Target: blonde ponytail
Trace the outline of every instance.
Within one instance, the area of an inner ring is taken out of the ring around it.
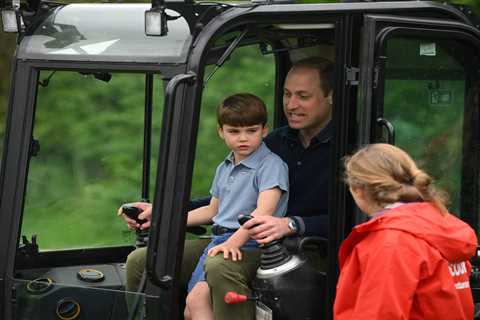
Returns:
[[[446,205],[448,201],[448,195],[434,186],[432,178],[425,172],[419,168],[408,154],[400,148],[387,144],[371,144],[362,148],[353,155],[345,159],[345,179],[347,184],[351,186],[363,188],[377,205],[383,206],[397,202],[420,202],[425,201],[430,202],[435,206],[443,213],[447,213]]]

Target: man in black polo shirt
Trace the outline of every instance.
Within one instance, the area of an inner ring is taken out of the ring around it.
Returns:
[[[290,194],[286,218],[260,216],[252,219],[243,225],[250,230],[250,235],[260,243],[267,243],[286,236],[303,235],[314,235],[327,237],[328,223],[328,186],[330,143],[333,129],[331,123],[333,84],[333,65],[330,61],[319,58],[310,58],[297,62],[288,73],[284,86],[283,104],[288,126],[277,129],[265,138],[266,145],[289,165],[289,174]],[[211,289],[212,303],[215,319],[254,319],[254,302],[249,302],[233,305],[226,305],[223,299],[226,292],[233,291],[246,295],[252,295],[248,285],[255,275],[259,262],[259,252],[245,252],[242,261],[225,260],[222,256],[208,257],[205,263],[206,280]]]
[[[263,216],[254,218],[243,225],[250,229],[250,235],[260,243],[265,243],[288,236],[310,236],[314,235],[327,237],[328,223],[328,186],[330,143],[333,129],[330,122],[331,118],[333,86],[333,65],[330,61],[320,58],[310,58],[296,62],[287,75],[284,86],[283,104],[288,126],[274,130],[265,139],[266,145],[287,163],[289,170],[290,195],[286,217],[280,218]],[[259,250],[245,251],[241,261],[225,260],[222,255],[207,258],[205,264],[206,278],[211,290],[213,311],[216,320],[254,319],[255,314],[254,303],[248,302],[229,306],[223,300],[226,292],[235,291],[241,294],[250,295],[251,291],[248,285],[254,277],[259,264]],[[145,266],[146,251],[144,247],[130,253],[127,262],[127,290],[136,290]],[[196,240],[186,240],[182,268],[181,283],[188,281],[197,261],[208,241]],[[151,205],[143,202],[134,204],[144,211],[139,218],[149,220],[141,228],[148,228],[151,215]],[[137,224],[123,214],[120,207],[119,212],[132,228],[139,228]]]

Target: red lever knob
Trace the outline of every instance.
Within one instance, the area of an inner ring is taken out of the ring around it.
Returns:
[[[249,298],[245,295],[242,295],[232,291],[230,291],[225,294],[224,299],[225,303],[230,304],[235,304],[243,302],[244,302]]]

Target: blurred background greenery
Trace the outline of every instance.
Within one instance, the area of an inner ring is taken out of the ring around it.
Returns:
[[[136,73],[113,73],[110,82],[103,82],[90,75],[81,74],[77,72],[43,70],[40,75],[40,81],[50,78],[48,86],[39,86],[33,136],[40,143],[40,152],[30,160],[22,233],[27,236],[37,234],[41,249],[52,249],[117,245],[133,242],[134,234],[127,229],[123,221],[115,216],[118,206],[124,202],[140,201],[141,195],[145,75]],[[264,56],[260,54],[258,46],[249,46],[237,49],[223,67],[219,69],[206,85],[203,93],[200,125],[198,134],[192,191],[192,198],[208,195],[215,168],[226,155],[228,151],[218,136],[215,111],[217,105],[225,97],[236,92],[251,92],[264,99],[271,112],[273,100],[274,61],[272,55]],[[163,105],[163,80],[157,74],[154,79],[152,162],[150,180],[150,191],[154,187]],[[255,74],[241,70],[257,70],[262,72]],[[209,66],[206,75],[213,71]]]
[[[140,200],[142,166],[144,77],[140,74],[126,74],[114,73],[110,82],[101,82],[88,75],[65,71],[54,73],[47,87],[39,87],[38,100],[34,137],[40,141],[41,152],[31,161],[22,233],[26,235],[38,234],[41,249],[53,249],[96,246],[118,245],[132,243],[134,236],[115,215],[117,208],[121,203]],[[257,47],[249,47],[235,51],[231,59],[215,74],[204,90],[192,189],[192,198],[208,194],[215,168],[228,152],[217,135],[214,109],[223,97],[236,92],[252,92],[264,99],[271,110],[273,103],[273,93],[274,65],[272,57],[259,54]],[[3,142],[5,117],[10,79],[10,66],[15,46],[15,35],[0,32],[0,136]],[[153,160],[157,154],[163,99],[163,83],[159,77],[155,77],[154,123]],[[409,101],[400,96],[386,97],[386,106],[394,110],[401,99],[407,105]],[[387,85],[395,87],[410,87],[413,91],[417,83],[390,81]],[[480,2],[473,0],[459,0],[455,3],[468,4],[480,10]],[[410,128],[413,137],[406,137],[404,143],[414,143],[417,136]],[[42,71],[40,80],[51,76],[51,71]],[[152,162],[151,191],[155,174],[155,162]],[[437,162],[441,173],[445,162]],[[417,125],[422,126],[426,120],[422,118]],[[460,119],[462,114],[456,114],[454,119]],[[418,95],[409,98],[418,101]],[[450,123],[443,123],[444,128]]]

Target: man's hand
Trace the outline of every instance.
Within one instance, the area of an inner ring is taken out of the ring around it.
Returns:
[[[232,261],[242,260],[242,253],[239,247],[235,245],[229,243],[228,239],[227,241],[211,248],[208,252],[208,256],[212,256],[211,257],[215,256],[220,253],[223,252],[224,259],[228,259],[231,257]]]
[[[119,209],[118,208],[117,215],[122,217],[126,222],[130,230],[131,229],[137,229],[144,230],[149,228],[151,223],[152,207],[153,206],[149,203],[143,202],[136,202],[132,203],[129,203],[129,204],[142,210],[138,217],[141,220],[147,220],[146,222],[141,225],[136,222],[135,220],[131,219],[123,213],[122,209],[122,205]]]
[[[274,240],[280,239],[286,236],[294,234],[292,230],[288,226],[289,219],[282,217],[283,218],[266,215],[258,215],[244,223],[242,227],[248,231],[249,235],[252,239],[255,239],[258,243],[263,244],[268,243]]]

